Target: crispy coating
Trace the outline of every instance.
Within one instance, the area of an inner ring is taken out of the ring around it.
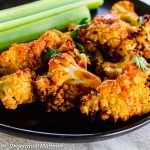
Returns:
[[[125,66],[130,62],[132,62],[133,57],[135,53],[134,50],[136,49],[137,45],[137,43],[132,39],[127,39],[123,41],[122,41],[120,45],[117,47],[115,53],[116,51],[117,55],[123,57],[120,60],[115,63],[110,62],[106,61],[102,64],[102,68],[104,72],[107,77],[114,78],[118,77],[118,75],[122,74],[122,71]]]
[[[100,78],[80,67],[75,61],[72,56],[67,54],[68,53],[64,53],[60,56],[56,56],[49,61],[49,69],[48,73],[45,74],[37,77],[35,82],[36,90],[38,94],[40,97],[41,101],[45,101],[47,97],[48,97],[51,95],[55,95],[57,94],[57,90],[65,83],[69,84],[70,85],[81,85],[88,88],[96,88],[100,83]]]
[[[112,6],[111,12],[112,14],[116,14],[116,15],[120,16],[120,19],[128,23],[133,26],[137,26],[139,24],[138,22],[139,16],[135,13],[134,8],[134,4],[132,2],[128,1],[120,1],[116,3]]]
[[[37,47],[37,45],[41,47],[44,52],[45,44],[43,41],[39,40],[38,41],[34,41],[35,46],[36,44],[35,49],[37,49],[38,54],[35,54],[33,49],[31,48],[30,44],[13,44],[11,48],[10,46],[10,49],[1,53],[0,58],[0,75],[5,75],[13,73],[20,69],[29,68],[34,69],[36,70],[39,66],[40,68],[41,63],[42,63],[39,55],[41,54],[40,48]],[[33,47],[34,49],[34,46]]]
[[[100,83],[101,82],[100,78],[90,72],[86,70],[81,68],[75,61],[72,56],[68,55],[67,53],[63,53],[61,56],[57,56],[53,58],[49,61],[49,67],[48,76],[56,85],[61,86],[64,82],[73,85],[84,85],[84,87],[89,87],[93,88],[97,87]]]
[[[91,89],[89,88],[85,88],[84,86],[76,85],[63,84],[61,88],[58,91],[57,89],[57,93],[48,99],[45,103],[47,112],[55,111],[59,111],[64,112],[75,107],[78,107],[79,106],[79,102],[81,97],[89,92],[90,92]]]
[[[80,53],[78,49],[74,48],[76,49],[71,50],[73,51],[68,51],[65,53],[72,57],[77,64],[78,65],[82,68],[86,70],[87,70],[87,65],[92,63],[90,61],[90,60],[85,53]]]
[[[47,109],[48,112],[61,110],[59,111],[65,111],[74,107],[78,104],[80,98],[85,94],[86,94],[92,89],[96,88],[100,83],[100,78],[89,72],[78,65],[73,57],[67,53],[62,53],[62,55],[53,57],[49,62],[49,70],[47,74],[40,76],[38,76],[35,82],[36,90],[40,98],[40,101],[45,103],[44,104],[46,105]]]
[[[23,70],[18,70],[18,71],[10,75],[7,75],[0,78],[0,98],[2,102],[5,107],[5,108],[10,109],[16,109],[18,105],[22,104],[31,103],[35,100],[35,95],[34,95],[32,83],[34,78],[35,78],[35,73],[30,70],[30,69],[27,68]]]
[[[115,51],[109,51],[107,47],[102,47],[98,46],[99,48],[100,49],[97,48],[94,53],[93,51],[96,60],[97,60],[95,64],[94,62],[94,73],[101,76],[101,74],[105,74],[105,78],[115,78],[122,73],[122,69],[124,68],[126,64],[132,61],[133,55],[133,54],[138,53],[148,60],[149,62],[150,60],[150,19],[149,15],[145,15],[144,17],[145,21],[143,24],[138,27],[138,31],[130,33],[127,39],[120,41],[120,44],[115,49]],[[99,53],[102,55],[97,55]]]
[[[78,106],[79,105],[79,101],[81,97],[89,92],[90,92],[91,88],[86,88],[82,85],[70,85],[65,83],[61,86],[56,85],[45,75],[41,76],[38,76],[35,83],[36,89],[37,92],[40,98],[40,101],[44,103],[47,112],[57,111],[61,111],[63,112]]]
[[[88,25],[79,29],[79,31],[78,40],[84,45],[86,50],[90,51],[94,51],[97,49],[101,50],[100,49],[100,47],[103,46],[110,48],[110,50],[115,50],[115,48],[119,46],[120,43],[128,37],[129,33],[127,26],[126,28],[126,23],[125,23],[119,19],[120,18],[116,15],[110,14],[106,14],[104,15],[100,15],[95,17],[92,22]]]
[[[148,74],[137,68],[137,66],[133,64],[127,64],[123,71],[123,74],[119,76],[116,80],[105,80],[105,81],[101,83],[101,85],[97,87],[96,91],[92,91],[91,93],[87,95],[82,97],[80,109],[83,114],[90,115],[94,115],[99,112],[100,117],[102,120],[106,120],[110,118],[114,120],[116,122],[117,120],[121,120],[125,121],[129,119],[131,117],[137,115],[141,115],[150,112],[150,90],[145,84],[147,80]]]
[[[46,75],[38,76],[37,77],[35,83],[36,91],[38,94],[40,98],[40,101],[43,102],[51,95],[56,95],[56,92],[59,87],[57,85],[53,84],[53,82],[47,77],[47,73]]]
[[[67,71],[65,72],[65,65],[71,65],[71,63],[75,65],[74,67],[76,67],[79,71],[83,72],[85,76],[88,75],[91,79],[88,80],[92,82],[93,85],[93,83],[95,84],[91,87],[95,86],[96,87],[100,81],[100,79],[94,75],[86,71],[88,62],[87,57],[86,58],[85,54],[80,54],[77,49],[72,50],[74,51],[68,51],[67,53],[63,53],[62,56],[52,58],[49,62],[49,72],[44,75],[40,76],[37,76],[35,84],[37,92],[40,97],[41,101],[45,101],[45,100],[48,96],[52,94],[55,95],[57,90],[61,85],[68,80],[72,80],[75,77],[70,75]],[[76,77],[79,79],[76,80],[80,80],[80,77]],[[80,83],[74,83],[77,84],[82,84]],[[69,70],[72,71],[74,70]],[[85,78],[87,77],[82,77]],[[62,63],[63,61],[63,65]],[[61,70],[62,68],[62,72]],[[66,73],[66,75],[64,74]],[[84,82],[86,82],[85,80]],[[69,78],[70,76],[70,79]],[[73,81],[72,82],[73,84]]]
[[[53,29],[51,30],[50,30],[43,35],[41,37],[42,40],[46,42],[46,45],[47,47],[57,49],[57,52],[62,52],[73,51],[75,47],[75,44],[69,33],[65,32],[67,33],[63,33],[57,30]]]
[[[138,32],[136,33],[135,34],[135,40],[137,44],[137,49],[143,53],[143,57],[144,57],[148,60],[150,60],[150,15],[145,15],[144,18],[146,20],[139,28]]]
[[[47,47],[57,49],[58,52],[65,51],[73,50],[75,47],[75,45],[71,37],[68,33],[62,33],[58,31],[53,29],[54,30],[50,30],[43,35],[38,39],[32,42],[23,44],[14,44],[7,50],[1,53],[0,58],[0,75],[5,75],[10,74],[15,72],[19,69],[29,68],[35,70],[35,71],[39,70],[44,67],[41,58],[42,53],[45,52]]]
[[[145,22],[140,26],[137,32],[132,33],[128,39],[122,41],[119,46],[115,49],[115,54],[116,52],[117,56],[121,56],[122,58],[118,61],[115,63],[110,62],[105,60],[103,64],[101,64],[101,67],[106,75],[109,77],[114,78],[118,76],[122,71],[122,70],[125,66],[125,65],[131,61],[132,61],[133,55],[133,54],[138,53],[148,60],[149,62],[150,58],[150,17],[149,15],[145,15],[144,18],[145,18]]]

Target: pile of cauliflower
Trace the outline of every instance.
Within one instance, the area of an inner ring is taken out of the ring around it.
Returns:
[[[31,103],[37,101],[46,107],[46,111],[49,112],[59,111],[64,112],[72,108],[80,109],[81,114],[88,116],[98,116],[102,120],[113,119],[116,123],[119,119],[125,121],[134,116],[138,116],[150,112],[150,86],[149,81],[150,41],[150,15],[146,15],[142,18],[137,15],[134,10],[134,5],[129,1],[119,1],[113,5],[109,14],[100,15],[95,17],[91,23],[80,26],[74,26],[63,33],[54,29],[48,31],[38,39],[30,43],[14,44],[7,50],[0,54],[0,99],[5,108],[14,110],[21,104]],[[145,60],[144,68],[141,64],[140,60]],[[72,37],[72,32],[77,33],[76,37]]]

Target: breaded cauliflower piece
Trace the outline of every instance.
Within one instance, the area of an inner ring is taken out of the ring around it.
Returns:
[[[49,61],[49,67],[48,76],[56,85],[61,86],[64,82],[73,85],[84,85],[85,87],[89,87],[94,88],[99,85],[100,81],[101,81],[100,78],[84,69],[81,68],[75,61],[72,56],[68,55],[67,53],[63,53],[61,56],[57,56],[53,58]]]
[[[72,57],[77,64],[78,65],[82,68],[86,70],[87,70],[87,65],[92,63],[90,61],[90,60],[86,54],[84,53],[80,53],[78,49],[75,48],[74,50],[65,52],[67,54]]]
[[[65,111],[75,106],[78,102],[81,97],[82,96],[87,93],[92,89],[96,88],[100,83],[100,78],[89,72],[78,65],[75,60],[72,56],[67,54],[68,53],[62,53],[62,55],[53,57],[49,62],[49,69],[48,74],[37,77],[36,81],[35,82],[36,90],[40,98],[40,101],[44,102],[47,107],[47,112],[60,110]]]
[[[145,15],[144,17],[145,21],[139,28],[138,32],[136,33],[135,34],[135,40],[137,44],[137,48],[140,52],[141,50],[143,54],[143,58],[144,57],[148,60],[150,60],[150,15]]]
[[[129,119],[130,117],[144,114],[150,112],[150,90],[146,85],[147,80],[148,76],[148,73],[139,69],[136,65],[132,64],[127,64],[123,71],[123,74],[119,76],[116,80],[105,80],[105,81],[101,83],[101,85],[96,88],[96,91],[92,91],[91,93],[87,95],[82,97],[80,107],[81,113],[88,115],[94,115],[98,113],[99,113],[100,118],[103,120],[112,119],[116,122],[117,120],[121,120],[125,121]]]
[[[135,53],[135,50],[137,46],[137,43],[132,39],[127,39],[123,41],[122,41],[120,45],[116,49],[115,53],[119,56],[121,56],[121,59],[115,63],[110,62],[106,61],[102,64],[102,68],[106,76],[111,78],[115,78],[121,74],[122,74],[122,71],[125,66],[130,62],[132,62],[133,57]]]
[[[65,51],[74,50],[75,46],[75,45],[71,37],[68,33],[62,33],[58,31],[53,29],[48,31],[38,39],[32,42],[23,44],[14,44],[7,50],[1,53],[0,58],[0,75],[5,75],[10,74],[15,72],[19,69],[29,68],[35,70],[35,71],[39,70],[43,68],[43,63],[41,57],[44,51],[45,52],[47,47],[55,49],[59,52]]]
[[[111,51],[109,52],[107,48],[100,48],[100,50],[96,50],[94,53],[95,53],[95,59],[96,57],[96,53],[99,51],[100,51],[103,59],[102,63],[96,63],[94,73],[99,74],[97,75],[105,73],[106,76],[111,78],[115,78],[122,73],[122,69],[126,66],[125,65],[131,61],[132,61],[133,55],[133,54],[138,53],[148,60],[149,62],[150,60],[150,27],[150,19],[149,15],[145,15],[144,20],[145,18],[145,22],[140,26],[139,27],[138,31],[131,33],[128,38],[120,42],[119,46],[115,48],[115,51],[111,52]]]
[[[38,40],[33,43],[32,42],[32,47],[31,44],[13,44],[11,48],[10,46],[10,49],[1,53],[0,58],[0,75],[5,75],[13,73],[20,69],[29,68],[36,70],[40,67],[41,67],[42,63],[40,56],[42,51],[44,51],[45,47],[45,42],[41,41],[42,40]]]
[[[41,39],[46,42],[46,47],[53,48],[53,49],[57,49],[57,52],[62,52],[73,51],[75,47],[76,47],[74,42],[71,36],[70,37],[70,33],[68,32],[63,33],[57,30],[53,29],[48,31],[43,35],[42,34]]]
[[[67,53],[62,53],[62,55],[53,57],[49,62],[49,69],[48,73],[45,74],[36,78],[36,80],[35,84],[37,92],[39,95],[41,99],[41,101],[44,101],[47,97],[53,93],[55,95],[58,88],[62,86],[64,83],[68,83],[72,85],[84,85],[84,87],[89,87],[94,88],[99,85],[100,81],[100,78],[89,72],[85,70],[87,68],[82,67],[80,63],[78,62],[80,64],[77,64],[75,60],[72,56]],[[86,61],[82,63],[86,65],[87,61],[85,60]]]
[[[46,107],[46,111],[48,112],[55,111],[59,111],[64,112],[75,107],[78,107],[79,105],[79,101],[82,96],[89,93],[91,89],[92,88],[85,88],[84,86],[76,85],[63,84],[60,89],[58,89],[56,94],[47,99],[47,101],[45,103]]]
[[[135,13],[134,8],[134,4],[132,2],[128,1],[120,1],[116,3],[112,6],[112,8],[110,12],[113,14],[120,16],[120,19],[128,23],[133,26],[137,26],[139,24],[138,19],[139,21],[139,16]]]
[[[89,93],[92,88],[85,88],[84,86],[80,85],[70,85],[65,83],[61,86],[58,86],[53,83],[46,75],[41,76],[37,77],[35,84],[36,86],[36,90],[40,98],[40,101],[44,103],[47,112],[57,111],[61,111],[63,112],[73,108],[77,106],[78,106],[79,101],[82,96]]]
[[[18,105],[22,104],[31,103],[35,100],[35,95],[34,95],[32,83],[34,78],[35,78],[35,73],[30,70],[30,69],[27,68],[23,70],[18,70],[18,71],[10,75],[7,75],[0,78],[0,98],[2,102],[5,107],[5,108],[10,109],[16,109]]]
[[[110,14],[106,14],[104,15],[100,15],[95,17],[92,22],[88,25],[80,28],[79,31],[78,39],[80,43],[84,45],[86,50],[91,51],[101,50],[101,47],[109,48],[111,52],[112,51],[116,49],[115,48],[119,46],[121,42],[127,38],[129,34],[129,31],[126,25],[127,24],[122,21],[121,21],[117,15]]]
[[[36,91],[38,94],[40,98],[40,101],[43,102],[51,95],[56,95],[57,90],[59,87],[52,82],[47,76],[47,74],[44,75],[38,76],[37,77],[35,83]]]

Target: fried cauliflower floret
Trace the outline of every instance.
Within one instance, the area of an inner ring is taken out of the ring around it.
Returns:
[[[90,64],[91,64],[91,62],[87,55],[84,53],[80,53],[78,49],[75,48],[73,51],[67,51],[66,53],[74,59],[74,60],[77,64],[78,65],[82,68],[86,70],[87,70],[87,65]]]
[[[36,91],[38,94],[40,98],[40,101],[43,102],[51,95],[56,95],[57,89],[60,88],[56,86],[58,85],[53,84],[53,82],[47,77],[47,73],[46,75],[38,76],[37,77],[35,83]]]
[[[115,50],[115,52],[117,55],[122,57],[120,60],[115,63],[110,62],[105,60],[105,61],[101,66],[102,70],[104,71],[107,76],[112,77],[116,77],[121,73],[123,68],[124,68],[126,64],[132,60],[133,56],[134,53],[138,53],[148,60],[149,62],[150,58],[150,17],[149,15],[145,15],[144,20],[145,18],[145,22],[139,27],[138,32],[135,32],[131,34],[129,39],[123,40],[120,44]]]
[[[56,111],[61,111],[63,112],[68,110],[74,107],[79,103],[79,99],[85,94],[89,94],[87,93],[91,90],[90,88],[86,88],[82,86],[78,85],[70,85],[65,83],[61,86],[58,86],[53,83],[46,75],[45,75],[37,77],[35,84],[36,82],[36,89],[38,94],[40,98],[40,101],[44,103],[47,112]]]
[[[134,4],[132,2],[128,1],[120,1],[116,3],[112,6],[111,12],[112,14],[116,14],[116,15],[120,16],[120,19],[128,23],[133,26],[135,26],[139,24],[138,22],[139,16],[135,13],[134,8]]]
[[[115,63],[110,62],[106,61],[102,64],[102,68],[104,72],[108,77],[115,78],[119,75],[122,74],[122,71],[125,66],[130,62],[132,62],[133,57],[135,52],[134,52],[137,46],[137,44],[134,40],[130,39],[125,39],[127,40],[122,41],[120,45],[117,47],[115,52],[116,52],[118,56],[121,56],[121,59]]]
[[[49,62],[49,71],[45,75],[39,76],[36,79],[35,84],[37,92],[42,100],[43,102],[50,94],[56,95],[56,93],[57,89],[61,87],[64,83],[66,83],[70,85],[83,85],[84,87],[95,88],[100,84],[100,78],[80,67],[75,61],[72,56],[71,56],[66,53],[64,53],[60,56],[56,56],[52,58]]]
[[[52,96],[48,99],[47,100],[45,103],[47,112],[55,111],[59,111],[64,112],[75,107],[78,107],[80,98],[84,95],[89,93],[87,92],[90,92],[91,88],[85,88],[84,86],[76,85],[63,84],[60,89],[58,89],[56,94]]]
[[[72,85],[65,83],[61,86],[56,86],[48,77],[44,76],[39,76],[36,80],[36,89],[38,94],[40,98],[40,101],[44,103],[47,112],[57,111],[61,111],[63,112],[78,106],[79,105],[79,101],[82,96],[89,93],[92,89],[93,88],[89,88],[82,86],[84,85]]]
[[[28,68],[26,67],[33,68],[35,62],[36,66],[34,67],[37,67],[36,61],[34,59],[34,55],[32,50],[29,45],[30,44],[13,44],[12,47],[9,48],[9,50],[2,52],[0,56],[0,73],[1,75],[5,75],[10,74],[15,72],[19,69]],[[44,46],[43,48],[45,47],[45,43],[44,42]]]
[[[119,46],[121,42],[127,38],[129,34],[129,31],[127,27],[126,28],[126,23],[125,23],[119,19],[120,18],[116,15],[110,14],[106,14],[104,15],[100,15],[95,17],[92,22],[88,25],[79,29],[79,31],[78,40],[84,45],[86,50],[90,51],[94,51],[98,49],[100,50],[100,47],[105,46],[103,47],[107,47],[111,50],[115,50],[115,48]]]
[[[99,85],[100,82],[100,78],[91,73],[86,70],[81,68],[75,61],[71,56],[66,53],[64,53],[60,56],[57,56],[53,58],[49,61],[49,67],[48,76],[56,85],[61,86],[64,82],[73,85],[84,85],[85,87],[89,87],[94,88]]]
[[[35,73],[30,70],[30,69],[27,68],[23,70],[18,70],[18,71],[10,75],[7,75],[0,78],[0,98],[2,102],[5,107],[5,108],[10,109],[16,109],[18,105],[22,104],[31,103],[35,100],[35,95],[34,95],[32,83],[34,78],[35,78]]]
[[[100,78],[89,72],[78,65],[75,61],[72,56],[71,56],[66,53],[62,53],[62,55],[53,57],[49,62],[49,69],[48,74],[37,77],[36,81],[35,82],[36,90],[40,98],[40,101],[44,102],[47,107],[47,112],[60,110],[65,111],[72,108],[73,107],[78,103],[79,97],[81,98],[81,96],[87,93],[92,89],[96,88],[100,83]]]
[[[32,42],[23,44],[14,44],[7,50],[1,53],[0,58],[0,73],[1,75],[5,75],[10,74],[15,72],[19,69],[29,68],[34,70],[36,71],[42,68],[43,68],[43,63],[41,57],[44,51],[45,52],[47,47],[55,49],[59,52],[73,50],[75,47],[75,45],[70,35],[66,33],[62,33],[58,31],[53,29],[54,30],[50,30],[43,35],[38,39]]]
[[[69,33],[65,32],[67,33],[63,33],[57,30],[53,29],[51,30],[50,30],[43,35],[41,37],[42,40],[46,42],[46,46],[50,48],[57,49],[57,52],[62,52],[73,51],[75,47],[75,44],[72,38]]]
[[[145,22],[139,27],[139,31],[136,33],[135,34],[135,40],[137,44],[137,49],[141,51],[142,51],[143,55],[143,57],[144,57],[148,60],[150,60],[150,15],[146,15],[143,17],[145,20]]]
[[[129,119],[130,117],[138,115],[139,116],[146,113],[150,112],[150,90],[146,85],[148,74],[147,72],[143,72],[143,71],[139,69],[133,64],[127,64],[123,71],[123,74],[119,76],[116,80],[105,80],[105,81],[101,83],[101,85],[97,87],[96,91],[92,91],[91,93],[87,95],[82,97],[80,109],[83,114],[90,115],[94,115],[98,113],[99,113],[100,117],[102,120],[106,120],[110,118],[114,120],[116,122],[117,120],[121,120],[125,121]]]

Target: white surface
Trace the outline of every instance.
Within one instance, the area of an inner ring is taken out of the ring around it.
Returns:
[[[143,2],[144,2],[149,5],[150,5],[150,0],[139,0]]]
[[[8,135],[0,132],[0,150],[8,150],[12,149],[17,150],[28,150],[32,149],[36,150],[40,150],[40,148],[37,148],[41,146],[41,149],[44,150],[48,149],[51,150],[55,149],[62,150],[150,150],[150,124],[148,125],[147,125],[142,128],[131,133],[120,137],[111,139],[109,140],[96,142],[92,143],[78,144],[65,144],[46,142],[42,142],[31,140],[21,138],[13,136]],[[149,6],[150,4],[150,0],[142,0],[140,1],[145,1]],[[50,148],[45,148],[48,147]]]

